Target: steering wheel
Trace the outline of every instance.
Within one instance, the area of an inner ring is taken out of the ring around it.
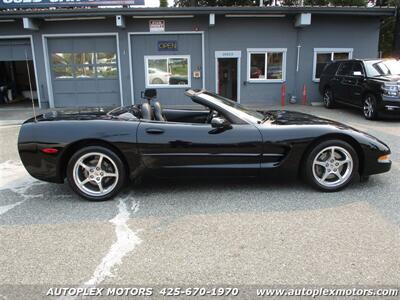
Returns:
[[[213,118],[218,116],[218,112],[214,110],[210,110],[209,114],[208,115],[205,123],[208,124],[210,124],[212,119],[213,119]]]

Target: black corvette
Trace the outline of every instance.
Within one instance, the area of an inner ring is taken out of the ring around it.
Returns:
[[[90,200],[103,200],[115,196],[126,182],[140,177],[148,173],[157,176],[261,176],[271,174],[290,176],[301,176],[317,189],[324,191],[337,191],[344,188],[356,175],[362,178],[389,171],[391,166],[390,151],[387,145],[372,136],[337,122],[302,113],[287,111],[272,111],[260,112],[248,109],[235,102],[206,91],[189,90],[185,93],[196,103],[206,108],[195,110],[162,109],[160,103],[148,98],[148,102],[140,105],[121,107],[108,112],[88,112],[72,113],[52,112],[27,120],[21,127],[18,144],[19,153],[24,166],[33,177],[46,181],[61,183],[67,178],[73,190],[80,195]]]

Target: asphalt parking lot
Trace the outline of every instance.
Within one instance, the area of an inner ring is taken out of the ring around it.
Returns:
[[[67,184],[59,185],[39,182],[30,177],[20,164],[16,146],[19,125],[4,125],[0,127],[0,299],[12,299],[4,287],[16,285],[65,286],[101,285],[169,286],[175,287],[184,285],[194,287],[210,285],[221,286],[265,285],[318,286],[330,285],[355,286],[400,286],[400,120],[366,121],[359,112],[349,109],[326,110],[322,107],[287,106],[292,110],[300,110],[344,122],[369,133],[388,143],[392,150],[393,166],[391,172],[371,177],[368,182],[355,182],[344,191],[337,193],[321,193],[313,190],[301,182],[270,182],[263,180],[174,181],[146,182],[125,189],[121,196],[111,201],[96,203],[85,201],[74,195]]]

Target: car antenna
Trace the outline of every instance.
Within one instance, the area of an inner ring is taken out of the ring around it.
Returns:
[[[35,122],[37,122],[37,119],[35,107],[33,95],[33,91],[31,77],[30,70],[29,66],[27,52],[25,48],[25,57],[27,70],[29,83],[30,89],[30,93],[32,104],[33,114]]]

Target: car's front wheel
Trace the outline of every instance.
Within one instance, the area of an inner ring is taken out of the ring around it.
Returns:
[[[334,97],[332,89],[328,88],[327,87],[324,91],[323,98],[323,102],[325,107],[328,108],[333,108],[335,104],[334,101]]]
[[[111,150],[101,146],[90,146],[79,150],[70,158],[67,168],[67,178],[72,189],[79,195],[89,200],[96,201],[100,201],[109,199],[113,197],[119,192],[123,185],[126,177],[124,165],[118,155]]]
[[[346,142],[339,140],[331,140],[329,141],[325,141],[319,144],[311,150],[306,160],[305,167],[305,172],[306,180],[315,188],[323,191],[330,192],[338,191],[346,187],[351,181],[355,175],[358,169],[358,157],[356,152],[352,146]]]
[[[164,81],[163,80],[159,78],[156,78],[152,80],[152,84],[164,84]]]
[[[377,108],[377,103],[376,98],[375,96],[371,94],[367,94],[364,98],[363,103],[363,111],[365,118],[369,120],[373,120],[377,119],[378,115]]]

